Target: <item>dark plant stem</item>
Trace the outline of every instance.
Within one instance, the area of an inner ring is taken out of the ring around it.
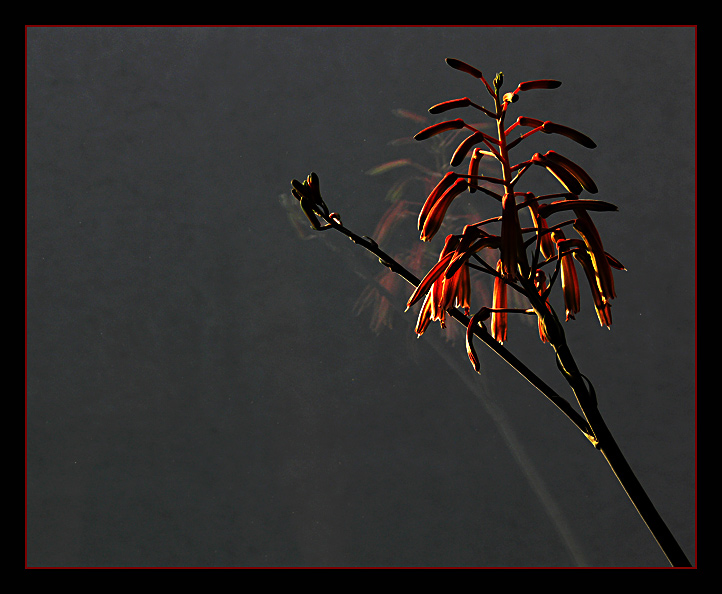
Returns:
[[[670,563],[673,567],[692,567],[691,563],[658,512],[628,463],[608,428],[597,408],[594,407],[584,412],[588,419],[599,442],[598,448],[605,458],[618,480]]]
[[[549,332],[549,338],[557,356],[558,366],[570,385],[589,427],[594,445],[603,455],[616,477],[672,566],[679,567],[692,567],[690,562],[663,520],[631,468],[605,422],[598,408],[596,396],[591,383],[579,371],[565,340],[563,329],[552,310],[546,308],[543,317],[546,328],[554,328],[554,332]]]
[[[479,339],[511,366],[549,400],[556,405],[603,455],[616,477],[672,566],[679,567],[692,567],[690,562],[644,490],[613,437],[597,407],[596,397],[590,383],[579,371],[564,337],[563,328],[553,311],[538,299],[539,295],[532,286],[527,286],[525,291],[531,299],[532,305],[543,321],[552,346],[555,351],[559,368],[569,384],[583,413],[582,417],[568,402],[557,393],[505,347],[494,339],[481,325],[473,329],[475,336]],[[363,236],[359,236],[343,225],[335,214],[324,218],[328,225],[325,229],[335,229],[377,257],[381,263],[415,287],[421,282],[418,278],[380,248],[373,239]],[[461,325],[468,326],[471,319],[455,307],[446,312]],[[529,283],[529,279],[523,279],[522,284]]]

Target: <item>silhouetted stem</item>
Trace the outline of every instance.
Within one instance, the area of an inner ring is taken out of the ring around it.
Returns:
[[[677,567],[692,567],[691,563],[654,506],[647,494],[623,455],[597,408],[593,407],[585,413],[599,442],[598,448],[604,456],[615,475],[672,566]]]
[[[631,468],[608,428],[597,406],[596,396],[590,390],[590,385],[578,370],[561,334],[561,344],[553,345],[559,359],[562,373],[567,379],[576,396],[585,418],[597,443],[596,447],[604,456],[615,475],[672,566],[679,567],[691,567],[690,562],[656,509]]]
[[[691,567],[690,562],[656,509],[631,468],[608,428],[598,408],[596,397],[590,382],[581,374],[566,342],[563,329],[557,317],[549,306],[542,303],[537,293],[530,291],[532,305],[543,320],[549,340],[556,353],[559,367],[562,374],[567,380],[578,402],[590,430],[592,443],[602,453],[621,485],[667,558],[670,564],[676,567]]]

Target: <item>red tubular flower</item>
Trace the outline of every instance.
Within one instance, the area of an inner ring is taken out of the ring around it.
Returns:
[[[485,137],[485,134],[479,131],[475,131],[459,144],[459,145],[453,154],[450,163],[452,167],[458,166],[464,159],[473,146],[483,141]]]
[[[437,114],[442,113],[449,110],[467,106],[471,105],[471,101],[469,97],[464,97],[458,99],[450,100],[437,104],[428,109],[429,113],[433,114]]]
[[[429,241],[433,238],[440,228],[448,208],[453,200],[468,188],[468,183],[465,179],[461,178],[455,181],[435,202],[431,207],[421,229],[421,241]]]
[[[474,77],[483,80],[482,72],[478,69],[460,60],[453,58],[446,58],[446,63],[453,68],[469,74]]]
[[[491,318],[491,334],[498,342],[503,343],[507,337],[508,313],[504,311],[493,311]],[[493,300],[492,309],[507,309],[507,285],[503,278],[497,276],[494,283]],[[501,273],[503,268],[502,260],[499,260],[496,268],[497,272]]]
[[[548,226],[545,218],[540,215],[540,208],[538,204],[535,200],[531,200],[528,205],[531,212],[533,221],[538,233],[540,234],[540,251],[543,256],[548,259],[554,255],[554,243],[550,234],[548,231]]]
[[[611,203],[599,200],[579,199],[575,197],[569,196],[563,200],[556,201],[538,206],[540,216],[547,218],[553,214],[562,211],[569,210],[573,210],[575,213],[579,211],[617,211],[618,207]]]
[[[523,82],[519,84],[515,92],[532,90],[533,89],[551,89],[558,88],[562,84],[561,81],[548,79],[543,79],[539,80],[535,80]]]
[[[421,141],[436,135],[450,130],[463,128],[465,124],[463,120],[459,118],[453,120],[445,121],[434,124],[423,129],[414,136],[414,139]]]
[[[612,322],[611,311],[611,305],[606,297],[600,291],[597,280],[598,276],[591,258],[585,246],[583,249],[574,249],[572,252],[574,258],[582,265],[589,284],[593,299],[600,324],[609,328]]]
[[[590,149],[596,148],[596,143],[590,138],[584,134],[566,126],[549,121],[545,121],[542,127],[543,132],[550,134],[557,134],[562,135]]]
[[[471,155],[468,169],[469,181],[469,190],[472,194],[475,190],[474,185],[472,185],[476,183],[476,178],[479,174],[479,169],[480,161],[483,156],[481,149],[477,147],[473,150]]]
[[[518,259],[518,255],[522,239],[521,231],[515,198],[513,193],[505,193],[502,199],[501,234],[501,272],[505,278],[516,279],[516,270]]]
[[[489,318],[490,310],[483,306],[470,320],[466,332],[466,349],[470,360],[476,372],[480,373],[480,364],[473,345],[473,336],[475,328],[479,325],[483,326],[483,322]]]
[[[426,330],[431,320],[431,293],[427,293],[420,310],[415,329],[415,332],[419,338]]]
[[[455,172],[449,171],[442,178],[430,193],[423,205],[418,218],[418,230],[421,231],[424,227],[429,214],[432,209],[444,193],[451,187],[458,176]]]
[[[468,264],[463,264],[451,278],[445,278],[444,283],[444,294],[445,302],[448,302],[446,309],[453,306],[463,309],[465,314],[468,315],[470,307],[470,276]]]
[[[455,274],[462,265],[466,264],[470,257],[485,248],[499,249],[500,245],[500,237],[488,234],[474,225],[466,225],[464,229],[455,250],[453,257],[444,275],[448,278]]]
[[[425,299],[420,311],[416,327],[416,333],[420,336],[428,326],[430,321],[439,321],[441,327],[445,328],[445,315],[447,310],[453,307],[462,307],[468,316],[470,305],[470,277],[468,265],[464,262],[455,273],[447,278],[445,273],[455,253],[460,240],[460,236],[448,235],[437,263],[422,280],[408,301],[409,307],[426,293]]]
[[[552,231],[552,239],[556,244],[558,256],[560,260],[562,289],[566,313],[566,320],[574,319],[576,314],[580,309],[580,296],[577,276],[572,254],[568,248],[570,240],[567,240],[561,230]]]
[[[425,276],[421,281],[412,294],[407,303],[407,309],[428,293],[433,285],[445,272],[454,255],[453,253],[450,253],[440,256],[438,261],[430,271]]]
[[[468,265],[464,264],[453,275],[448,278],[444,275],[437,280],[431,290],[433,295],[432,310],[432,319],[440,322],[441,326],[445,328],[445,314],[447,310],[454,306],[463,308],[468,316],[470,292],[470,278]],[[448,255],[454,255],[460,240],[460,236],[448,235],[440,256],[440,260]]]
[[[562,184],[567,191],[577,196],[582,193],[583,187],[573,174],[568,171],[567,169],[543,155],[536,153],[532,156],[531,163],[544,167]]]
[[[599,192],[595,183],[585,170],[575,163],[562,155],[552,150],[546,152],[544,157],[549,161],[568,171],[579,183],[583,189],[591,193],[596,193]]]
[[[587,247],[595,273],[596,283],[601,294],[605,300],[610,300],[616,297],[612,270],[608,259],[603,247],[601,239],[597,230],[590,216],[585,211],[577,210],[575,213],[577,217],[573,225],[574,229],[579,233]]]

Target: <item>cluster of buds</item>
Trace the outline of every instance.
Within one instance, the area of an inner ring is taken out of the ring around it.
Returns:
[[[331,225],[322,225],[317,217],[329,217],[331,213],[325,203],[320,193],[320,184],[317,174],[311,172],[303,182],[293,179],[291,191],[294,197],[298,200],[303,211],[314,230],[320,230],[328,228]]]
[[[458,118],[435,123],[416,134],[415,140],[424,140],[451,130],[469,130],[469,134],[458,146],[449,164],[456,168],[468,158],[468,164],[462,172],[448,171],[429,194],[418,215],[419,238],[427,243],[435,237],[453,201],[465,192],[479,192],[496,200],[502,206],[500,215],[465,226],[460,234],[447,236],[438,261],[425,276],[407,302],[408,308],[423,299],[415,331],[420,336],[433,320],[445,325],[445,311],[452,306],[460,307],[470,314],[469,276],[471,268],[493,275],[495,279],[492,305],[486,304],[472,316],[467,335],[467,351],[478,371],[478,365],[471,342],[472,328],[491,318],[491,335],[499,342],[506,340],[508,313],[536,314],[539,318],[540,337],[544,341],[554,341],[554,315],[547,298],[557,279],[561,282],[567,320],[573,319],[580,309],[580,291],[575,263],[579,263],[588,281],[598,318],[602,326],[611,326],[611,301],[615,296],[612,268],[625,269],[616,259],[606,253],[589,212],[618,210],[615,205],[605,201],[579,198],[584,191],[594,195],[599,191],[591,177],[576,163],[552,150],[516,163],[511,162],[509,152],[526,138],[537,133],[561,135],[589,149],[597,146],[588,136],[561,124],[523,116],[507,127],[505,121],[508,107],[525,91],[558,88],[561,82],[547,79],[522,82],[514,91],[501,95],[503,76],[499,72],[490,86],[479,69],[458,60],[446,59],[448,65],[481,81],[494,101],[493,108],[488,109],[466,97],[443,102],[430,108],[429,113],[436,114],[459,108],[472,108],[492,119],[496,124],[497,136],[488,134]],[[563,192],[539,196],[514,190],[524,173],[534,166],[543,168],[561,184]],[[507,291],[510,287],[529,300],[529,308],[507,308]],[[502,174],[497,177],[478,174],[482,157],[498,162]],[[498,263],[495,269],[477,254],[482,250],[493,250]],[[534,227],[521,227],[519,212],[528,208]],[[559,212],[571,217],[553,224],[549,219]],[[570,227],[578,236],[566,238],[563,227]],[[510,141],[509,134],[517,128],[526,130]],[[555,267],[550,275],[544,271],[547,266]],[[490,231],[495,223],[497,234]]]

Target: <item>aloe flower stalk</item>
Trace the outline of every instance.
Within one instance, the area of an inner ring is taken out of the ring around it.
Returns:
[[[496,136],[489,135],[459,116],[424,127],[414,138],[421,142],[440,135],[468,130],[451,158],[450,167],[461,167],[463,172],[447,171],[426,197],[418,215],[418,230],[422,242],[432,242],[454,205],[454,201],[466,191],[499,208],[500,215],[466,225],[460,234],[448,234],[435,264],[420,280],[367,237],[360,237],[343,225],[338,215],[329,211],[321,197],[317,175],[311,173],[303,183],[293,180],[292,192],[315,230],[335,229],[377,256],[380,262],[414,286],[406,309],[420,305],[415,332],[420,338],[434,321],[444,328],[450,318],[465,326],[467,355],[477,373],[482,368],[473,342],[478,339],[506,361],[556,406],[603,456],[672,566],[692,566],[635,476],[602,417],[594,387],[578,367],[565,336],[564,325],[573,322],[580,311],[580,290],[575,263],[579,264],[587,280],[595,312],[602,326],[612,327],[611,302],[616,296],[613,272],[625,267],[606,251],[590,213],[614,213],[618,207],[605,201],[582,197],[582,193],[596,194],[600,191],[591,176],[581,166],[555,150],[530,155],[515,162],[511,158],[531,135],[540,133],[576,143],[590,150],[597,146],[587,135],[562,124],[523,115],[507,127],[506,114],[527,92],[556,90],[562,83],[548,78],[522,82],[511,92],[501,93],[504,77],[499,72],[490,84],[479,69],[457,59],[447,58],[447,65],[478,80],[493,103],[487,107],[467,97],[438,103],[428,110],[432,115],[467,109],[490,119],[496,129]],[[510,322],[514,315],[536,316],[540,342],[553,352],[557,369],[566,381],[581,414],[501,344],[508,342]],[[540,196],[517,189],[532,168],[543,168],[561,185],[559,193]],[[476,303],[471,292],[471,274],[492,276],[494,287],[492,303]],[[549,297],[559,279],[566,315],[557,316]],[[482,158],[499,166],[499,176],[479,175],[479,163]],[[528,208],[534,227],[522,227],[518,211]],[[510,292],[526,303],[526,307],[509,307],[508,298]],[[489,249],[498,263],[493,268],[478,253]],[[577,236],[567,237],[562,229]]]

